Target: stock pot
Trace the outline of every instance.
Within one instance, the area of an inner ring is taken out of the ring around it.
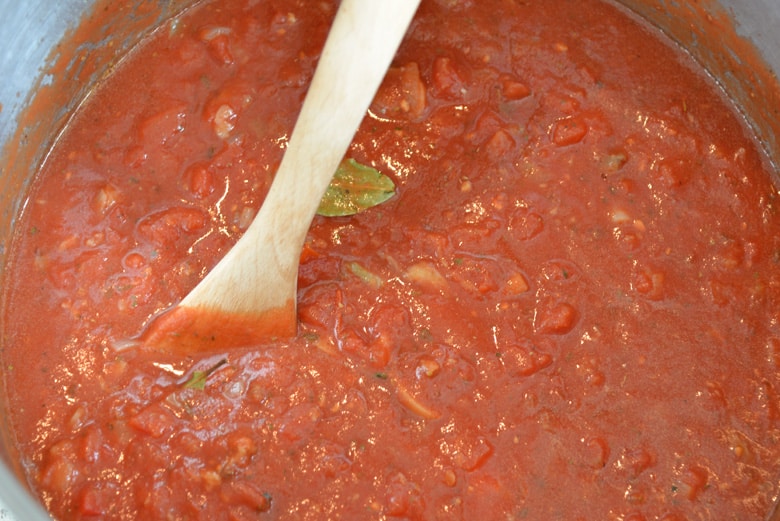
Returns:
[[[12,236],[15,216],[24,203],[24,195],[31,176],[68,116],[95,83],[115,66],[119,58],[150,30],[195,1],[191,0],[170,0],[115,2],[108,0],[29,0],[22,2],[0,1],[3,15],[0,19],[0,70],[3,80],[0,85],[0,271],[5,267],[6,251]],[[780,89],[774,71],[780,71],[780,4],[773,0],[677,0],[620,0],[628,7],[660,27],[687,49],[723,85],[755,129],[774,165],[780,163]],[[28,493],[5,424],[4,380],[0,378],[0,519],[40,520],[49,518]]]

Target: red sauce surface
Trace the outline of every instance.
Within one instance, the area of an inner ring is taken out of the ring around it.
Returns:
[[[20,221],[4,292],[2,363],[15,434],[32,487],[59,519],[198,519],[733,520],[762,519],[778,492],[780,470],[780,203],[765,160],[742,122],[712,83],[677,49],[612,5],[595,0],[527,2],[426,0],[348,155],[393,177],[398,193],[392,200],[352,217],[316,219],[307,240],[299,275],[299,335],[293,339],[208,355],[186,356],[118,346],[187,293],[239,236],[260,206],[285,145],[335,9],[333,2],[231,0],[207,4],[163,28],[128,59],[84,105],[43,166]]]

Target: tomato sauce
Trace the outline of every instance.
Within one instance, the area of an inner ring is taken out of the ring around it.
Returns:
[[[2,364],[13,430],[32,487],[56,519],[197,519],[732,520],[763,519],[780,491],[780,205],[772,170],[744,122],[714,83],[679,49],[622,9],[600,0],[527,2],[425,0],[347,156],[387,174],[397,185],[394,198],[351,217],[316,217],[300,262],[297,337],[189,356],[127,344],[158,314],[176,304],[237,240],[260,206],[278,164],[336,8],[335,2],[225,0],[205,3],[163,27],[131,54],[85,102],[47,158],[21,215],[4,288]]]

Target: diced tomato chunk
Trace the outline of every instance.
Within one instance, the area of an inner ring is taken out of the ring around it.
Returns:
[[[492,444],[488,439],[483,436],[470,437],[464,432],[459,439],[455,441],[455,444],[449,447],[451,458],[455,466],[464,470],[472,471],[483,466],[494,453],[494,449]]]
[[[542,305],[538,310],[537,328],[541,333],[560,334],[565,334],[572,330],[576,323],[578,318],[578,312],[572,305],[566,302],[561,302],[550,305]]]
[[[259,484],[245,480],[228,482],[221,489],[220,494],[222,498],[226,503],[236,505],[236,504],[243,505],[256,514],[266,512],[271,509],[271,497]]]
[[[427,105],[427,89],[420,76],[420,72],[417,63],[411,62],[402,66],[396,67],[391,67],[388,71],[382,84],[374,99],[371,110],[381,117],[390,118],[408,117],[414,119],[421,116]]]
[[[184,179],[188,190],[194,195],[199,198],[206,198],[216,190],[216,182],[214,173],[208,167],[208,165],[201,163],[195,163],[185,170]]]
[[[106,184],[98,190],[94,197],[93,206],[95,210],[98,214],[103,215],[109,211],[118,201],[120,194],[120,190],[111,184]]]
[[[522,240],[528,240],[540,234],[544,228],[544,220],[541,214],[531,210],[519,209],[512,218],[510,222],[510,232],[513,237]]]
[[[458,257],[452,268],[452,277],[465,289],[477,295],[484,295],[496,291],[499,287],[499,275],[496,264],[490,259],[484,258]]]
[[[170,246],[183,236],[201,231],[209,221],[207,216],[201,209],[182,207],[173,207],[150,215],[138,223],[137,228],[139,234],[156,245],[163,246]]]
[[[576,144],[583,140],[588,131],[588,126],[580,117],[572,116],[557,121],[553,126],[552,135],[553,142],[559,146],[566,146]]]
[[[186,105],[176,104],[143,120],[140,125],[139,132],[141,139],[147,146],[158,145],[166,145],[170,140],[184,131],[187,115]]]
[[[523,346],[511,346],[501,352],[501,360],[508,371],[519,376],[528,377],[552,365],[553,361],[553,357],[549,354],[536,349],[530,348]]]
[[[708,471],[704,468],[698,465],[694,465],[683,469],[680,481],[680,486],[678,492],[683,494],[687,499],[692,501],[697,499],[705,491],[708,484]]]
[[[502,82],[502,95],[508,100],[519,100],[525,98],[530,95],[530,88],[525,84],[519,81],[509,78],[504,78]]]
[[[665,293],[664,286],[665,276],[663,272],[646,269],[639,269],[634,272],[632,278],[632,287],[640,294],[651,300],[659,300],[663,298]]]
[[[91,517],[96,517],[104,514],[106,506],[102,496],[98,490],[92,487],[87,487],[82,491],[79,506],[79,512],[82,516]]]
[[[133,427],[141,431],[154,437],[159,437],[171,429],[175,423],[175,419],[169,412],[159,405],[151,405],[130,419],[129,424]]]
[[[438,96],[447,99],[458,99],[464,97],[466,87],[465,86],[466,81],[462,69],[449,57],[445,56],[441,56],[434,59],[433,72],[433,85]]]
[[[420,519],[420,513],[424,511],[424,497],[421,490],[417,484],[408,480],[404,475],[400,473],[393,477],[386,490],[384,501],[384,513],[388,516],[409,519]]]
[[[500,129],[493,134],[493,135],[484,145],[486,153],[491,160],[498,161],[513,150],[516,145],[515,139],[505,129]]]

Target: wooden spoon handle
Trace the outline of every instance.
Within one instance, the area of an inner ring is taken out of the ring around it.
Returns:
[[[347,149],[382,81],[420,0],[343,0],[328,37],[309,90],[276,177],[262,208],[261,215],[255,222],[260,223],[274,215],[284,233],[276,237],[279,259],[297,260],[306,234],[324,193]],[[247,233],[253,234],[251,226]]]
[[[239,313],[253,313],[282,306],[295,299],[300,251],[320,201],[382,81],[421,0],[342,0],[323,50],[308,93],[272,186],[258,214],[244,235],[222,260],[179,305],[186,307],[196,307]],[[279,285],[278,280],[288,281],[288,286]]]

